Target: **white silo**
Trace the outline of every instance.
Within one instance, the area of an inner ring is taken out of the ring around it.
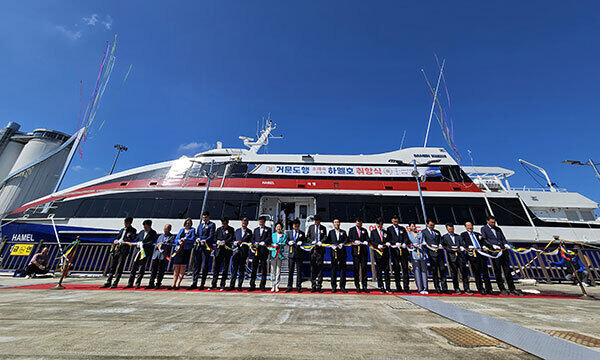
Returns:
[[[66,141],[70,137],[67,135],[57,131],[42,129],[35,129],[31,135],[23,135],[23,137],[30,137],[24,146],[19,156],[11,169],[11,173],[20,169],[38,160],[43,156],[51,152],[56,149]],[[14,139],[18,139],[20,137],[15,135]]]
[[[0,130],[0,182],[7,176],[17,160],[25,144],[25,142],[14,139],[14,135],[18,132],[20,125],[11,121],[4,129]]]

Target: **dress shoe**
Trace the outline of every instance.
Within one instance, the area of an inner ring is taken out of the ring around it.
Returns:
[[[205,290],[205,286],[204,285],[200,285],[202,286],[198,287],[198,290],[201,291]]]
[[[335,288],[334,288],[330,291],[333,293],[337,293],[337,289]]]
[[[256,287],[254,286],[250,286],[248,290],[250,292],[252,292],[256,290]]]
[[[488,294],[485,290],[481,290],[480,293],[482,296],[486,296]]]
[[[168,288],[167,286],[167,290],[174,290],[174,287],[173,286],[169,286]]]
[[[510,295],[508,294],[510,293],[506,290],[501,290],[501,295],[506,296]]]
[[[162,289],[161,288],[162,285],[161,284],[157,284],[155,287],[156,290]]]
[[[365,288],[365,289],[362,290],[362,292],[366,293],[370,293],[370,290]]]
[[[379,292],[384,293],[386,292],[384,288],[379,288]]]
[[[146,286],[145,289],[148,290],[154,289],[157,287],[153,284],[150,284]]]
[[[237,290],[238,292],[242,292],[243,290],[243,288],[242,287],[238,287]]]
[[[323,289],[321,288],[319,288],[318,291],[319,293],[323,293]]]
[[[291,292],[292,290],[292,288],[288,288],[284,291],[287,293]]]
[[[141,284],[140,286],[139,284],[135,286],[135,289],[140,289],[141,288]]]
[[[302,293],[302,288],[297,288],[297,292],[300,293]]]
[[[407,289],[405,292],[407,293],[405,294],[411,294],[412,292],[412,291]]]
[[[514,290],[510,291],[510,293],[516,296],[524,296],[524,295],[521,291],[517,290]]]
[[[453,292],[457,295],[461,295],[462,293],[462,291],[458,289]]]
[[[344,288],[342,288],[341,291],[343,293],[348,293],[348,291]]]
[[[212,286],[211,285],[210,290],[216,290],[217,288],[217,286]]]
[[[222,287],[218,290],[222,292],[226,290],[224,289],[226,288]]]
[[[442,290],[438,290],[440,289],[436,290],[436,291],[438,294],[442,294],[443,293]]]
[[[192,285],[186,288],[186,290],[194,290],[198,288],[196,284],[192,284]]]
[[[357,288],[356,291],[357,293],[361,293],[363,291],[359,288]]]
[[[311,288],[311,293],[315,293],[317,291],[316,288]]]
[[[99,288],[103,289],[101,288],[109,288],[111,285],[109,283],[105,283],[105,284],[99,287]]]
[[[466,290],[464,293],[467,295],[473,295],[473,292],[469,291],[471,290]]]
[[[133,288],[133,285],[131,284],[126,285],[123,289],[126,289]]]
[[[262,292],[266,292],[267,291],[266,288],[262,287],[264,288],[260,288],[261,293]]]

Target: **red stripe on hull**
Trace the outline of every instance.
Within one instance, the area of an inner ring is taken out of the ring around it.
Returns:
[[[217,178],[211,182],[211,188],[234,188],[296,190],[300,189],[307,190],[350,190],[373,191],[418,191],[417,184],[411,181],[387,181],[365,180],[289,179],[232,178]],[[206,183],[205,179],[192,178],[194,179],[144,179],[110,183],[79,189],[64,195],[49,198],[19,208],[11,213],[19,213],[31,207],[62,198],[68,198],[96,193],[111,190],[147,190],[151,189],[164,190],[175,188],[192,188],[205,187]],[[466,184],[453,182],[425,182],[421,184],[423,191],[481,193],[480,189],[473,183]]]

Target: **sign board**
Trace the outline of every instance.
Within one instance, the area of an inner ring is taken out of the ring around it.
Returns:
[[[365,177],[370,178],[381,177],[413,177],[412,172],[414,167],[384,166],[353,166],[299,165],[273,164],[260,164],[249,173],[261,175],[276,175],[299,176],[319,176],[342,177]],[[439,167],[430,167],[424,168],[422,167],[417,169],[420,176],[424,175],[428,177],[441,177],[441,172]]]
[[[33,249],[34,245],[35,244],[14,244],[11,250],[10,255],[22,256],[26,256],[30,255]]]

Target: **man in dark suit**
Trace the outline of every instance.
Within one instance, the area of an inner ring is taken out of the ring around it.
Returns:
[[[222,226],[217,229],[215,233],[216,244],[216,248],[214,252],[214,257],[215,261],[212,280],[211,289],[216,289],[218,278],[222,268],[220,287],[221,292],[225,290],[225,286],[227,279],[231,257],[233,253],[233,244],[235,237],[235,231],[233,227],[229,226],[229,217],[223,217],[221,221]]]
[[[353,243],[352,248],[354,278],[355,288],[358,293],[364,292],[369,293],[370,291],[367,287],[367,273],[368,253],[369,249],[368,247],[369,235],[366,229],[362,228],[362,219],[357,218],[355,222],[355,226],[351,227],[348,232],[348,240]],[[362,283],[362,289],[360,288]]]
[[[145,289],[160,289],[164,275],[165,269],[168,265],[169,257],[175,237],[171,232],[172,227],[171,224],[166,224],[163,230],[163,234],[159,235],[153,250],[150,268],[151,268],[151,274],[148,285]]]
[[[510,247],[501,229],[497,226],[495,217],[489,216],[487,219],[487,224],[481,228],[482,239],[484,250],[489,249],[500,251],[502,251],[502,255],[500,257],[491,259],[496,281],[499,289],[502,295],[509,295],[509,292],[515,295],[521,295],[521,293],[516,291],[511,273],[510,262]],[[502,277],[503,273],[508,286],[509,291],[506,290]]]
[[[205,211],[202,215],[202,220],[197,230],[198,237],[193,251],[194,255],[194,263],[193,280],[191,286],[186,289],[191,290],[198,288],[200,290],[204,289],[209,270],[211,254],[211,250],[215,248],[214,238],[216,229],[216,225],[210,220],[210,215],[208,211]],[[196,286],[201,274],[201,284],[199,288]]]
[[[267,261],[269,253],[267,246],[272,243],[272,229],[265,226],[266,220],[266,216],[261,216],[258,221],[260,225],[253,231],[253,245],[255,249],[254,255],[252,261],[252,270],[249,291],[254,291],[256,288],[256,279],[258,270],[260,267],[261,273],[260,291],[264,292],[266,291],[267,269]]]
[[[133,243],[137,233],[136,229],[132,227],[133,218],[127,217],[124,221],[124,227],[119,232],[115,240],[111,250],[110,265],[109,265],[107,281],[101,288],[116,288],[120,279],[121,278],[125,263],[131,250],[131,243]],[[114,276],[114,282],[112,281]]]
[[[465,249],[462,243],[462,238],[454,232],[454,225],[449,223],[446,226],[447,233],[442,236],[442,244],[446,249],[447,259],[450,266],[453,285],[455,293],[459,295],[463,293],[460,291],[458,276],[460,271],[462,279],[464,293],[468,295],[473,295],[469,288],[469,280],[466,263],[465,253]]]
[[[331,285],[333,293],[337,292],[337,273],[340,272],[340,291],[347,294],[346,285],[346,265],[347,254],[345,245],[348,241],[346,232],[342,229],[340,229],[340,219],[334,219],[333,222],[334,229],[330,230],[328,234],[328,243],[331,244]]]
[[[241,222],[241,227],[235,231],[235,238],[232,262],[232,273],[229,290],[235,289],[235,282],[239,275],[237,290],[242,292],[242,287],[245,276],[246,262],[248,258],[250,246],[253,236],[252,232],[248,227],[248,218],[243,218]]]
[[[397,247],[390,248],[390,254],[392,263],[392,267],[396,288],[395,292],[402,292],[403,290],[401,283],[401,269],[402,271],[402,280],[405,292],[410,294],[409,283],[409,276],[410,276],[408,263],[409,257],[409,251],[405,249],[408,242],[408,236],[405,228],[399,225],[399,218],[397,214],[392,217],[392,225],[387,228],[387,231],[391,238],[391,243]]]
[[[471,270],[475,279],[476,286],[477,290],[481,295],[492,294],[492,287],[489,275],[487,257],[477,254],[477,250],[481,250],[482,239],[481,234],[473,231],[473,223],[468,220],[465,224],[466,232],[461,233],[462,243],[463,247],[473,252],[471,254],[467,254],[467,258],[470,264]],[[485,283],[485,290],[483,286]]]
[[[312,243],[313,247],[311,251],[311,256],[310,260],[311,266],[311,292],[322,292],[323,266],[325,249],[322,245],[323,241],[326,241],[327,233],[325,226],[321,225],[321,217],[318,215],[314,215],[314,224],[310,225],[306,234],[308,241]]]
[[[304,232],[299,229],[301,224],[299,219],[292,220],[292,229],[288,233],[288,243],[289,247],[288,252],[288,282],[286,292],[291,292],[293,288],[293,280],[296,275],[296,288],[298,292],[302,292],[302,274],[301,269],[304,258],[305,251],[300,246],[307,241]]]
[[[427,222],[427,228],[422,231],[421,233],[427,245],[427,254],[429,259],[431,272],[432,271],[435,290],[440,294],[447,291],[446,270],[444,259],[444,253],[441,241],[441,235],[439,231],[435,229],[435,222],[430,219]]]
[[[128,284],[125,289],[134,287],[134,279],[135,281],[135,288],[138,289],[141,287],[141,282],[145,273],[146,269],[147,260],[152,256],[153,252],[154,244],[158,237],[156,231],[151,228],[152,222],[151,220],[144,220],[143,224],[143,230],[137,234],[133,247],[137,249],[134,256],[134,261],[130,273]],[[139,273],[136,280],[136,273]]]
[[[379,252],[375,251],[373,252],[376,264],[376,276],[380,292],[384,293],[391,292],[390,287],[389,261],[390,255],[389,251],[391,244],[391,237],[383,227],[383,219],[379,218],[376,221],[376,228],[371,231],[370,244],[378,249]],[[384,286],[384,280],[385,282],[385,289]]]

